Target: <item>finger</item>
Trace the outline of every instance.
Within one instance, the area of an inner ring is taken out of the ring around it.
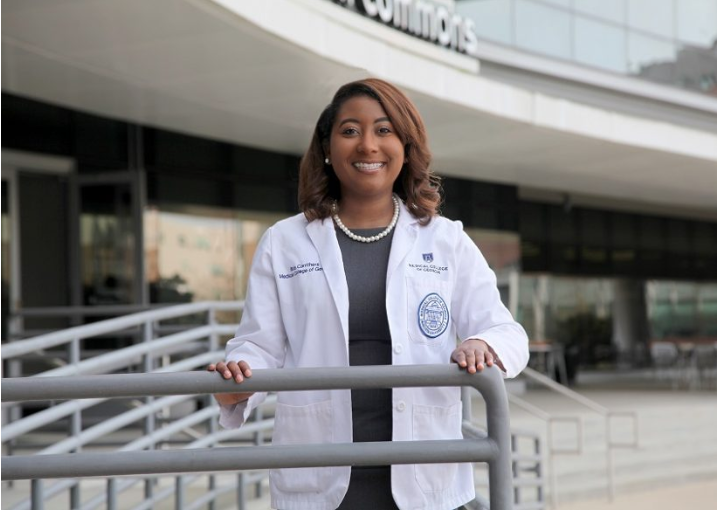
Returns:
[[[210,365],[207,370],[218,372],[222,377],[227,378],[231,377],[231,374],[228,375],[227,370],[226,364],[223,362],[218,362],[218,363]],[[214,367],[214,371],[213,369],[212,367]]]
[[[207,366],[207,371],[212,372],[216,371],[216,366],[215,364],[211,364]]]
[[[485,355],[485,359],[487,367],[490,367],[494,365],[494,363],[495,363],[493,354],[490,352],[486,352]]]
[[[219,372],[221,371],[223,378],[227,379],[231,379],[234,377],[233,366],[233,362],[225,363],[221,362],[217,364],[217,371]]]
[[[459,350],[458,350],[453,353],[452,359],[459,365],[459,366],[463,368],[467,366],[466,356],[464,352]]]
[[[475,373],[477,369],[477,359],[474,351],[469,351],[466,356],[467,356],[467,371],[470,373]]]
[[[483,370],[485,366],[486,360],[485,355],[485,351],[481,350],[475,350],[476,369],[479,371]]]
[[[243,375],[248,378],[252,376],[252,372],[250,367],[249,364],[245,361],[243,360],[238,363],[238,365]]]
[[[234,382],[240,383],[244,381],[244,377],[241,369],[237,362],[231,361],[233,362],[228,363],[228,368],[231,373],[231,377],[236,381]]]

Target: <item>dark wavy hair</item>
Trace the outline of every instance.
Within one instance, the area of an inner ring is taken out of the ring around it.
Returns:
[[[422,120],[416,108],[406,95],[393,85],[380,79],[369,78],[346,84],[339,88],[331,102],[323,111],[318,120],[309,146],[300,163],[298,203],[301,210],[309,221],[330,217],[333,202],[341,198],[340,183],[331,166],[324,163],[331,134],[339,110],[346,101],[354,97],[365,96],[378,101],[390,120],[405,149],[405,162],[394,186],[394,191],[406,204],[412,215],[419,219],[421,224],[427,224],[436,215],[441,201],[440,190],[440,178],[430,171],[431,154],[428,148],[426,131]]]

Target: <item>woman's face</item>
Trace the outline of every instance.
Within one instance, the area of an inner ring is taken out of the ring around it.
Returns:
[[[404,163],[404,147],[386,113],[377,100],[364,96],[357,96],[344,102],[339,111],[331,132],[329,151],[327,155],[340,182],[342,197],[367,198],[391,195],[394,183],[399,175]]]

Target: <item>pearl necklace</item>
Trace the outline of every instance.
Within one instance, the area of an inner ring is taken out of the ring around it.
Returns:
[[[400,205],[399,199],[394,194],[392,198],[394,206],[394,211],[392,219],[390,223],[385,230],[373,236],[367,237],[357,235],[352,232],[344,225],[337,212],[337,206],[336,201],[332,206],[334,214],[331,216],[339,229],[352,240],[359,242],[369,243],[378,241],[388,235],[393,229],[395,227],[399,217]]]

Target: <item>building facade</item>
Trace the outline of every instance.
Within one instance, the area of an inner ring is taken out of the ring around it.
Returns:
[[[371,75],[397,83],[416,102],[428,126],[435,171],[443,177],[443,215],[461,220],[497,274],[501,295],[534,340],[578,347],[584,363],[641,362],[652,339],[716,341],[716,1],[706,0],[342,0],[97,2],[28,3],[15,0],[3,2],[2,271],[3,295],[3,340],[8,339],[8,326],[19,309],[242,299],[254,246],[271,223],[296,212],[297,167],[318,115],[340,84]],[[29,329],[64,327],[69,320],[25,320]]]

